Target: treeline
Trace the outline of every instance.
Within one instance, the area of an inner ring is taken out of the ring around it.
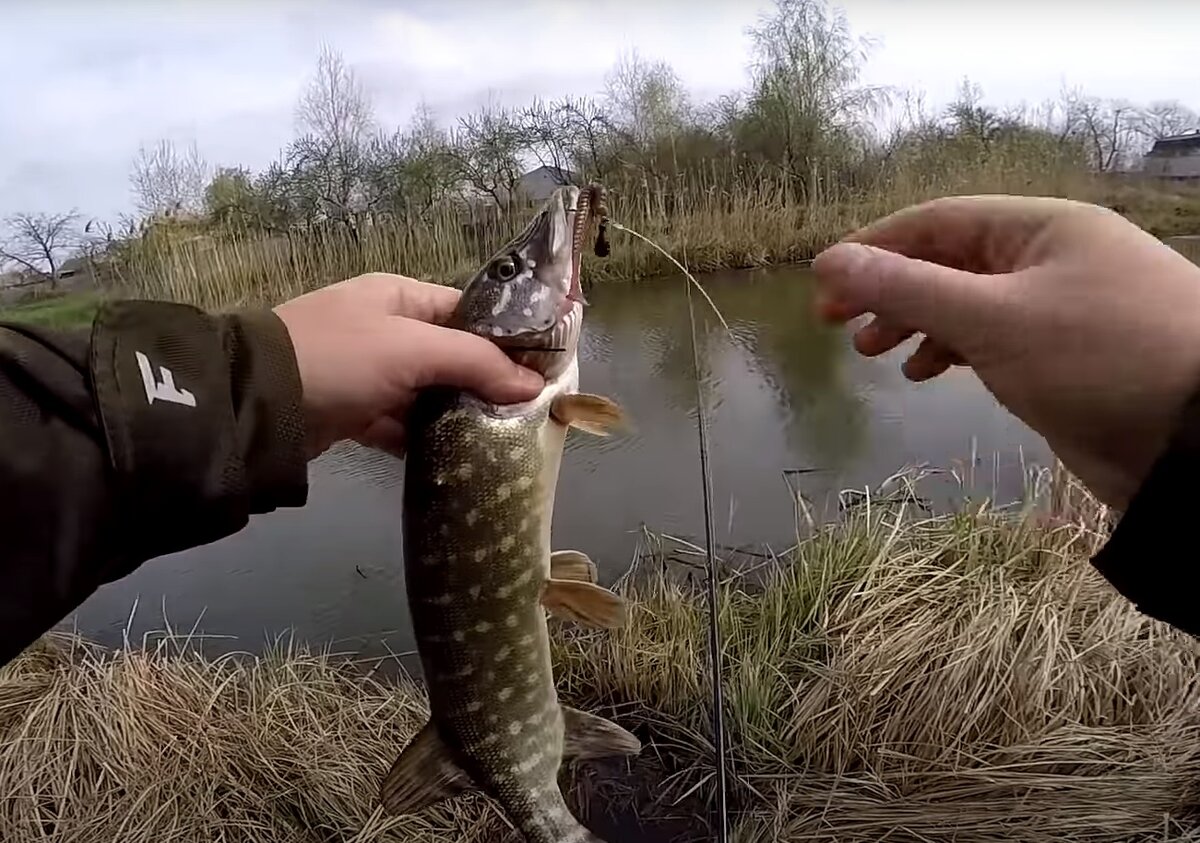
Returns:
[[[298,135],[259,173],[235,165],[211,169],[194,145],[184,150],[166,141],[140,149],[132,164],[131,185],[138,213],[113,226],[93,223],[83,239],[92,254],[127,255],[147,238],[299,237],[338,228],[356,243],[367,227],[445,229],[448,213],[474,227],[521,204],[520,176],[541,164],[574,180],[598,179],[608,184],[625,212],[669,217],[702,203],[728,209],[750,197],[770,205],[812,207],[867,200],[930,176],[934,187],[953,188],[941,171],[1020,165],[1026,170],[1112,172],[1133,167],[1153,139],[1197,127],[1197,115],[1174,101],[1141,106],[1067,91],[1045,103],[998,109],[986,104],[978,87],[964,79],[958,98],[945,109],[930,110],[919,95],[861,82],[870,44],[853,33],[845,16],[820,0],[780,0],[750,29],[752,69],[748,86],[708,102],[694,102],[670,65],[630,52],[614,64],[598,97],[537,100],[516,108],[490,102],[444,126],[430,109],[422,106],[406,127],[383,127],[355,70],[335,50],[325,49],[296,107]],[[74,214],[12,218],[0,255],[30,271],[52,272],[80,219]]]

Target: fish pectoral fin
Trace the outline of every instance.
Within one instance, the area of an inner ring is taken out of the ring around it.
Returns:
[[[623,599],[611,591],[591,583],[553,578],[546,581],[541,598],[542,605],[554,616],[598,628],[617,628],[624,625],[626,618],[626,607]]]
[[[561,424],[574,427],[595,435],[608,436],[615,430],[627,427],[628,423],[624,413],[616,403],[606,397],[583,393],[562,394],[552,402],[550,411],[552,416]]]
[[[596,583],[598,578],[596,566],[588,556],[580,551],[574,550],[561,550],[552,553],[550,559],[550,575],[552,579]]]
[[[639,739],[628,731],[610,720],[563,705],[561,706],[565,727],[563,756],[564,760],[583,760],[623,755],[636,755],[640,753],[641,745]]]
[[[383,780],[380,796],[385,811],[390,814],[412,814],[442,800],[459,794],[474,787],[472,779],[454,761],[432,722],[428,722],[400,754]]]

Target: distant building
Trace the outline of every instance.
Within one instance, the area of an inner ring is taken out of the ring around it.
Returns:
[[[556,167],[544,165],[522,175],[517,183],[515,192],[521,197],[534,202],[541,202],[549,198],[555,189],[562,185],[578,183],[578,176],[572,172]]]
[[[1200,130],[1195,130],[1184,134],[1162,138],[1156,141],[1150,151],[1144,156],[1142,170],[1145,175],[1158,178],[1177,180],[1200,180]]]

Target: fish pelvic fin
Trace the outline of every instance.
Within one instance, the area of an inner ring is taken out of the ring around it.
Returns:
[[[550,560],[550,577],[555,580],[565,580],[596,583],[598,578],[596,566],[586,554],[576,550],[563,550],[552,552]]]
[[[583,393],[572,393],[558,396],[551,405],[550,411],[555,420],[564,425],[570,426],[598,436],[607,436],[616,430],[627,429],[629,425],[624,412],[613,400],[602,396]]]
[[[605,718],[563,705],[561,707],[564,723],[564,736],[563,759],[575,761],[620,756],[639,755],[641,748],[639,739],[621,726]]]
[[[415,813],[431,805],[475,787],[472,779],[453,759],[448,748],[441,739],[433,723],[428,721],[400,754],[383,780],[380,793],[380,799],[386,813],[395,815]]]
[[[541,597],[542,606],[553,616],[594,628],[613,629],[623,627],[627,619],[626,601],[609,590],[589,582],[550,578],[544,585]]]

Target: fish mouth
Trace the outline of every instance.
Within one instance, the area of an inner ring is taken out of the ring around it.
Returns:
[[[553,327],[537,333],[494,340],[496,345],[518,364],[531,369],[548,378],[556,375],[564,369],[577,347],[582,324],[583,306],[580,302],[571,302],[568,310]]]
[[[555,323],[541,331],[489,337],[491,341],[518,363],[549,377],[563,369],[576,350],[582,324],[583,308],[589,304],[582,290],[580,271],[585,237],[592,222],[598,220],[602,223],[596,246],[596,254],[607,255],[607,244],[604,240],[603,223],[607,216],[604,188],[596,183],[578,191],[574,207],[562,207],[561,212],[569,218],[570,236],[570,276],[568,290],[561,300],[560,315]],[[560,201],[565,200],[565,193],[559,193]]]

